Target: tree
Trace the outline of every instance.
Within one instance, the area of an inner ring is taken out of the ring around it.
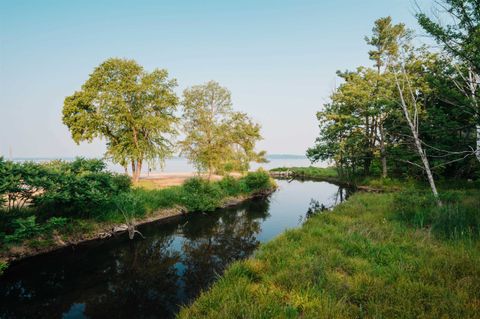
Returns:
[[[425,102],[425,97],[429,88],[423,75],[424,68],[426,59],[417,56],[415,51],[410,42],[411,38],[409,32],[397,32],[398,36],[392,38],[395,43],[389,43],[389,47],[394,48],[385,52],[386,67],[392,72],[398,92],[398,101],[409,129],[417,153],[421,160],[422,166],[412,162],[409,162],[424,170],[425,172],[433,194],[440,206],[441,204],[435,182],[427,155],[424,148],[424,144],[420,137],[420,115],[422,111],[422,102]],[[382,24],[384,20],[380,19],[375,22],[376,25]],[[393,27],[385,27],[385,29],[390,30],[396,29]],[[391,20],[387,20],[387,25],[391,23]]]
[[[320,123],[321,133],[316,146],[307,151],[308,157],[313,161],[330,158],[334,159],[341,172],[346,176],[358,173],[360,165],[365,175],[370,174],[370,167],[378,152],[386,166],[385,133],[383,128],[387,112],[392,106],[394,98],[391,74],[385,73],[380,74],[371,68],[359,67],[355,72],[336,72],[344,81],[330,97],[331,102],[325,105],[323,111],[318,113],[317,117]],[[383,172],[386,174],[386,167]]]
[[[476,133],[476,145],[474,153],[480,162],[480,105],[478,101],[478,87],[480,84],[480,2],[476,0],[444,0],[437,2],[439,9],[443,11],[442,14],[446,15],[450,18],[451,24],[443,25],[437,18],[435,21],[424,13],[418,13],[417,18],[420,25],[440,44],[447,53],[466,66],[466,72],[459,70],[458,74],[462,75],[463,81],[465,85],[457,85],[470,100],[470,104],[465,105],[466,112],[473,115],[473,120]]]
[[[185,139],[180,142],[181,151],[196,167],[200,171],[208,171],[209,179],[214,172],[221,173],[232,170],[246,171],[251,161],[264,161],[265,152],[254,152],[256,142],[261,139],[260,126],[254,122],[244,113],[233,111],[230,92],[225,87],[221,87],[217,82],[211,81],[205,84],[194,86],[185,90],[183,94],[183,115],[182,120]]]
[[[65,99],[63,110],[63,122],[69,129],[76,144],[85,141],[91,142],[94,138],[105,138],[107,146],[106,157],[110,158],[113,162],[121,164],[127,171],[127,164],[131,165],[133,181],[138,181],[144,161],[149,161],[153,166],[157,160],[162,164],[165,158],[173,154],[173,146],[172,139],[177,133],[174,125],[178,119],[174,114],[178,104],[178,99],[173,90],[177,84],[175,79],[169,79],[167,70],[157,69],[147,73],[141,66],[133,60],[111,58],[104,62],[95,69],[86,82],[82,85],[81,89]]]
[[[399,24],[393,25],[391,17],[386,17],[375,20],[374,27],[372,30],[373,34],[370,38],[366,37],[365,39],[368,44],[375,48],[368,53],[371,60],[375,61],[375,66],[377,69],[377,82],[375,85],[375,90],[373,94],[373,98],[376,104],[375,108],[378,114],[377,119],[378,139],[380,146],[380,150],[382,166],[382,176],[387,178],[387,157],[385,141],[386,139],[384,125],[390,110],[391,103],[384,103],[385,99],[382,95],[380,88],[380,83],[381,75],[388,72],[388,60],[390,56],[397,55],[399,50],[398,40],[408,36],[409,32],[406,28],[404,24]]]

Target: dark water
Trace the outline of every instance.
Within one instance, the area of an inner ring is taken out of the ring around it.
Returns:
[[[335,185],[323,182],[277,181],[281,189],[268,198],[249,201],[239,206],[206,214],[200,213],[191,214],[168,223],[157,223],[145,225],[139,229],[147,238],[130,241],[125,234],[110,240],[101,241],[81,247],[30,258],[11,266],[0,279],[0,318],[171,318],[178,310],[180,305],[187,303],[194,299],[202,289],[206,289],[232,261],[251,255],[261,242],[268,241],[286,229],[299,226],[308,216],[314,208],[319,208],[322,204],[329,207],[341,201],[347,193]]]

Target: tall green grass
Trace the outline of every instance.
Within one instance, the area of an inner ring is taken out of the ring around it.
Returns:
[[[332,213],[314,215],[301,228],[287,231],[283,235],[261,247],[254,257],[243,261],[235,262],[209,291],[205,292],[191,305],[182,309],[178,318],[478,318],[480,307],[480,241],[446,240],[432,235],[429,228],[417,228],[396,217],[396,200],[393,194],[356,193],[346,202],[336,207]],[[464,202],[479,202],[472,194],[461,194]],[[417,205],[412,199],[408,204]]]
[[[480,238],[480,191],[474,189],[442,191],[440,194],[442,206],[438,206],[430,191],[411,188],[395,194],[393,203],[394,217],[414,227],[428,229],[438,237],[446,239],[475,239]]]

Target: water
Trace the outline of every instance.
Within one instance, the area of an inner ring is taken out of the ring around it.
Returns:
[[[255,170],[261,167],[267,170],[278,167],[303,167],[312,165],[308,159],[304,156],[296,155],[269,155],[267,157],[268,163],[251,163],[250,168],[251,170]],[[148,165],[144,165],[142,169],[143,175],[147,175],[149,168],[150,168],[152,173],[157,173],[164,172],[168,173],[185,172],[190,172],[195,171],[195,167],[184,158],[178,157],[173,157],[165,161],[164,167],[150,167]],[[40,162],[48,162],[56,158],[15,158],[12,160],[19,162],[29,161]],[[119,173],[124,173],[124,168],[117,164],[107,162],[107,166],[108,170]],[[318,163],[313,166],[325,167],[327,163]],[[69,161],[75,158],[67,157],[69,158],[60,158]]]
[[[251,255],[261,242],[269,241],[287,228],[297,227],[306,219],[310,212],[309,208],[322,204],[330,208],[347,196],[346,191],[335,185],[323,182],[278,180],[280,189],[268,198],[251,200],[233,208],[223,209],[207,214],[196,213],[165,223],[159,222],[142,226],[139,230],[146,236],[145,240],[137,238],[131,242],[125,234],[109,240],[98,241],[75,249],[69,248],[61,251],[30,258],[12,265],[0,279],[0,318],[170,318],[178,311],[179,305],[190,303],[202,289],[207,289],[230,262]]]

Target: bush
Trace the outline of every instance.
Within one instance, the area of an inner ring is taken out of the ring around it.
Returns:
[[[256,191],[260,191],[265,190],[271,188],[272,185],[271,180],[269,175],[266,171],[260,170],[256,171],[258,172],[251,172],[247,174],[244,178],[245,186],[246,184],[247,191],[251,192]]]
[[[4,240],[7,243],[18,242],[36,236],[40,233],[42,229],[36,222],[36,216],[30,216],[26,218],[17,218],[12,221],[12,228],[14,229],[13,234],[9,235],[5,235]]]
[[[22,163],[16,163],[0,159],[0,199],[8,199],[8,209],[19,209],[26,205],[32,205],[38,209],[54,214],[86,215],[91,216],[112,206],[112,198],[123,192],[129,191],[131,183],[129,176],[115,174],[104,171],[106,166],[103,161],[95,159],[90,160],[79,158],[71,162],[59,161],[54,161],[44,164],[30,162]]]
[[[238,180],[231,176],[225,176],[222,180],[218,182],[219,185],[222,190],[226,195],[231,196],[235,196],[247,192],[246,185],[246,184],[241,181]]]
[[[56,166],[52,166],[50,171],[49,182],[44,185],[42,194],[34,198],[33,202],[35,206],[43,210],[58,214],[66,214],[74,216],[93,216],[103,213],[107,210],[115,209],[113,199],[120,194],[129,191],[131,186],[131,182],[129,177],[125,175],[121,175],[103,171],[104,165],[102,161],[94,160],[78,159],[70,163],[63,162]]]
[[[209,181],[198,178],[191,178],[184,183],[182,190],[181,203],[190,211],[212,211],[216,209],[220,204],[223,197],[223,193],[218,183],[210,183]]]
[[[38,224],[36,218],[37,217],[33,215],[25,218],[18,218],[14,219],[11,223],[11,227],[13,230],[12,234],[4,235],[3,241],[6,243],[11,243],[20,242],[24,240],[31,239],[38,236],[42,235],[46,235],[50,236],[55,230],[61,229],[65,227],[69,219],[62,217],[53,217],[49,219],[43,224]]]

